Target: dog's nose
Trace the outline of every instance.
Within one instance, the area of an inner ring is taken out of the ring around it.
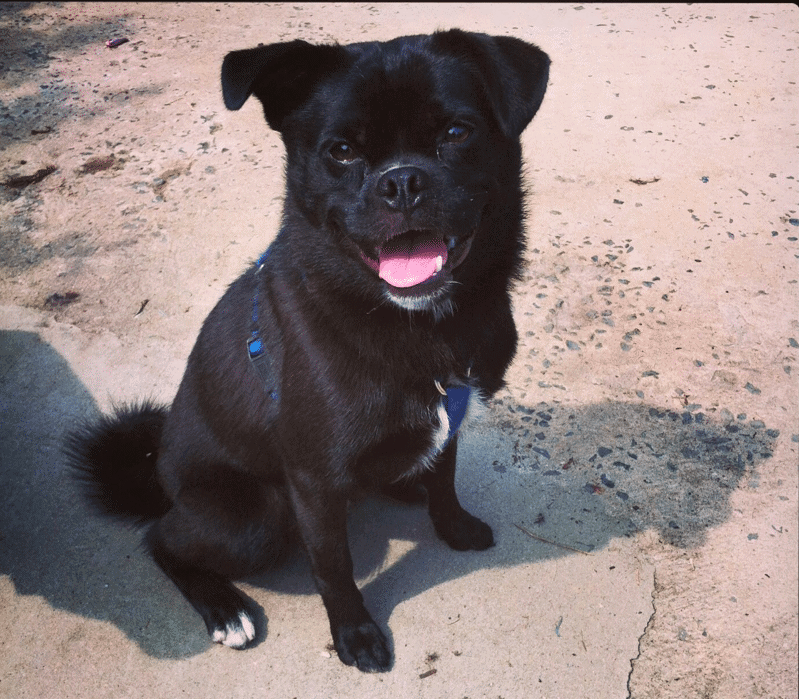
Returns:
[[[423,199],[424,193],[429,187],[429,178],[426,172],[420,168],[412,166],[400,166],[392,169],[383,174],[377,184],[377,193],[391,209],[402,211],[408,211],[419,205]]]

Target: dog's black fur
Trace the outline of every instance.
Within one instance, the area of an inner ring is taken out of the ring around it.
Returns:
[[[156,561],[201,614],[214,641],[243,648],[256,636],[248,603],[230,581],[274,563],[296,534],[310,557],[314,579],[328,613],[335,647],[342,661],[366,671],[386,671],[392,664],[385,636],[372,619],[355,584],[346,531],[347,500],[359,491],[380,490],[411,498],[423,491],[436,533],[455,550],[483,550],[494,544],[491,528],[461,508],[454,487],[457,435],[446,438],[450,420],[440,388],[467,385],[475,397],[488,398],[500,388],[517,344],[508,291],[519,273],[523,248],[520,134],[539,108],[547,85],[549,59],[541,50],[518,39],[450,31],[378,43],[318,47],[299,40],[228,53],[221,68],[225,106],[238,110],[252,94],[261,101],[267,122],[282,135],[287,153],[287,188],[282,229],[263,259],[234,282],[205,321],[171,409],[146,404],[132,405],[72,434],[66,446],[70,461],[103,511],[140,520],[156,519],[146,538]],[[394,284],[378,273],[391,245],[416,258],[423,237],[441,253],[435,273],[425,272],[412,284]],[[249,359],[246,342],[254,337],[264,342],[266,371],[259,373]]]

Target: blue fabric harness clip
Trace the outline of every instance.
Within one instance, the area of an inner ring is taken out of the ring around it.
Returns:
[[[255,359],[262,355],[263,351],[263,342],[258,336],[257,338],[249,340],[247,344],[248,348],[248,353],[251,360]]]
[[[458,431],[467,411],[471,390],[470,386],[453,386],[445,389],[446,396],[444,396],[445,408],[449,423],[449,429],[447,439],[448,443]]]
[[[258,323],[258,283],[256,280],[256,290],[253,298],[251,322],[251,336],[247,341],[248,358],[259,375],[269,396],[274,402],[279,396],[269,354],[266,352],[265,343],[261,338]],[[269,254],[267,249],[256,262],[256,274],[261,270]]]

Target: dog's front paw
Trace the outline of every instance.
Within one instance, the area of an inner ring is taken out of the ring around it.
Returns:
[[[341,661],[347,665],[354,665],[363,672],[384,672],[390,670],[392,658],[385,637],[374,622],[370,621],[359,625],[349,624],[342,624],[333,630],[334,645]]]
[[[459,551],[488,549],[494,545],[493,533],[491,527],[462,509],[458,516],[447,518],[440,518],[433,522],[438,535],[452,548]]]

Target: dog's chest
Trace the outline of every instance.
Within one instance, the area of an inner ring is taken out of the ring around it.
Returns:
[[[469,410],[471,401],[477,400],[477,391],[466,385],[454,385],[444,389],[440,383],[436,381],[435,385],[441,396],[438,401],[436,412],[438,424],[434,429],[433,438],[433,444],[437,454],[458,431]]]
[[[422,457],[412,470],[412,474],[432,467],[433,462],[455,436],[466,422],[472,421],[484,411],[485,406],[478,389],[465,385],[455,385],[445,389],[437,382],[436,386],[440,395],[431,419],[432,429],[429,448],[425,451]]]

